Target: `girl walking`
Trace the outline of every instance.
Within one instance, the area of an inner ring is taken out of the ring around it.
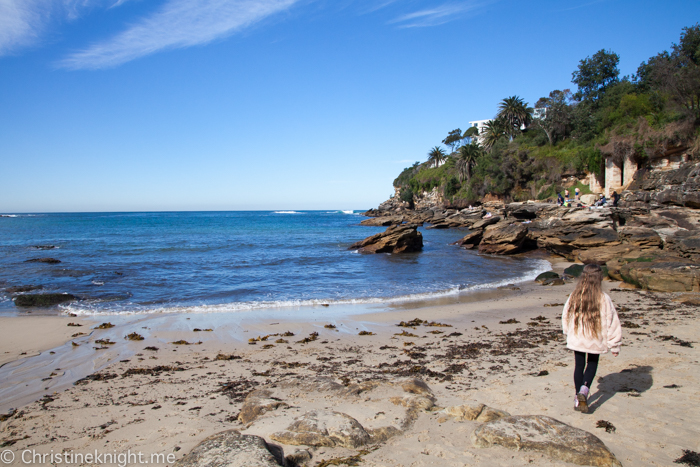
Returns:
[[[575,410],[587,413],[588,409],[587,399],[590,387],[597,370],[599,356],[610,350],[615,357],[619,354],[621,341],[621,328],[619,319],[612,301],[608,295],[602,292],[601,284],[602,280],[602,270],[597,264],[588,264],[584,268],[577,284],[564,306],[562,317],[563,332],[567,335],[567,347],[575,352],[575,360],[574,381],[576,393],[574,405]]]

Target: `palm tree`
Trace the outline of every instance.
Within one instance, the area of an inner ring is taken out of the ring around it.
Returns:
[[[512,96],[504,99],[499,105],[499,110],[497,117],[507,122],[509,129],[508,133],[511,141],[523,125],[526,127],[531,123],[534,110],[528,106],[519,96]]]
[[[494,120],[490,120],[484,125],[482,143],[486,149],[491,149],[493,146],[501,137],[508,136],[508,124],[498,117]]]
[[[436,167],[446,160],[446,152],[441,148],[436,146],[430,150],[428,154],[428,162]]]
[[[471,169],[476,163],[477,158],[481,155],[482,150],[476,142],[474,142],[467,145],[461,146],[458,151],[459,157],[457,161],[457,166],[460,182],[463,182],[465,178],[470,182],[471,176]]]

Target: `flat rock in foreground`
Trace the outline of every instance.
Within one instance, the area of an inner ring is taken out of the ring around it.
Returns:
[[[472,434],[471,438],[474,445],[483,448],[499,445],[513,450],[540,452],[555,459],[580,465],[587,465],[599,467],[621,467],[622,465],[599,438],[590,433],[568,425],[549,417],[536,415],[514,416],[499,419],[485,424],[477,428]]]
[[[389,227],[386,231],[369,237],[359,242],[354,243],[349,249],[357,249],[362,253],[401,253],[416,252],[421,250],[423,246],[422,234],[418,232],[416,225],[398,225]]]
[[[357,420],[345,414],[328,410],[312,410],[299,417],[288,427],[286,431],[274,433],[270,436],[273,440],[290,445],[322,446],[331,447],[339,446],[349,448],[356,448],[368,444],[371,440],[371,436]]]
[[[277,467],[281,465],[270,452],[264,439],[253,435],[243,435],[236,430],[228,430],[223,432],[210,436],[197,445],[184,457],[175,463],[173,467]]]

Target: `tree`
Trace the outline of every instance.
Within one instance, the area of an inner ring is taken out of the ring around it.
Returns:
[[[696,120],[700,122],[700,24],[684,28],[681,35],[679,44],[673,44],[671,52],[665,51],[641,64],[637,73],[637,84],[643,90],[651,89],[660,91],[669,97],[673,102]]]
[[[483,144],[486,149],[491,149],[498,140],[503,137],[507,137],[509,135],[508,130],[508,124],[500,118],[496,118],[496,119],[488,121],[484,126],[482,134],[483,138],[482,139]]]
[[[458,146],[462,138],[462,131],[458,128],[449,132],[447,137],[441,142],[450,147],[452,152],[454,152],[456,147]]]
[[[503,99],[499,106],[497,117],[505,122],[508,127],[507,133],[511,140],[520,130],[522,126],[526,127],[530,124],[532,119],[533,109],[528,107],[526,103],[518,96],[513,96]]]
[[[430,150],[428,154],[428,159],[429,165],[434,165],[434,167],[438,167],[440,164],[446,160],[446,152],[441,148],[436,146]]]
[[[456,165],[458,172],[460,182],[463,182],[466,177],[468,182],[471,181],[471,168],[475,165],[477,160],[483,152],[482,148],[475,142],[473,142],[468,145],[464,145],[459,148],[458,153],[459,156]]]
[[[536,115],[534,122],[535,126],[543,130],[547,136],[550,145],[553,145],[558,138],[562,139],[567,135],[570,130],[571,124],[571,109],[568,102],[571,98],[571,93],[569,89],[562,90],[564,91],[556,90],[550,92],[549,97],[541,97],[535,105]]]
[[[415,205],[414,204],[414,194],[410,186],[406,186],[408,187],[402,187],[400,193],[400,200],[408,203],[409,205],[409,209],[414,209]]]
[[[595,102],[603,95],[609,86],[619,81],[619,71],[618,66],[620,58],[617,54],[612,52],[601,49],[592,56],[582,60],[579,63],[578,70],[572,73],[572,82],[578,86],[578,91],[574,97],[578,100],[590,101]]]
[[[471,144],[474,137],[478,136],[479,132],[478,133],[478,128],[477,126],[473,126],[465,130],[462,139],[467,142],[465,143],[467,144]]]

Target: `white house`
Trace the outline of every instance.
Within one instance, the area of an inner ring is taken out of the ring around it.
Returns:
[[[470,127],[476,127],[478,130],[478,136],[476,137],[476,141],[480,144],[482,144],[483,136],[484,132],[484,128],[487,122],[491,121],[491,119],[487,119],[485,120],[481,120],[473,121],[469,121]]]

